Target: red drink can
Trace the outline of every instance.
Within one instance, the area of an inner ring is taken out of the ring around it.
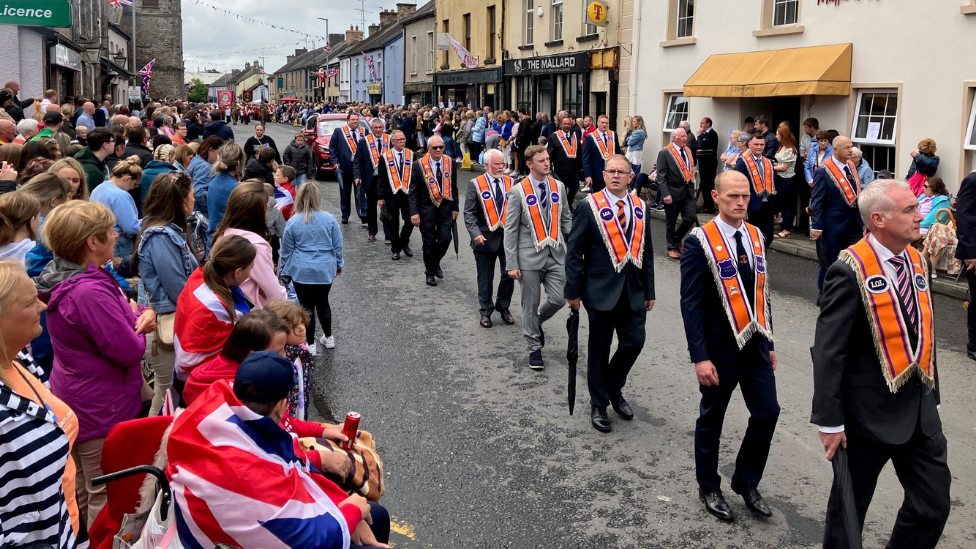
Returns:
[[[340,447],[345,450],[351,450],[357,438],[361,417],[359,413],[353,412],[349,412],[346,417],[341,432],[349,439],[346,441],[341,443]]]

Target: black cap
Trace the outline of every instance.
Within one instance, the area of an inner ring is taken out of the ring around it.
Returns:
[[[259,351],[251,354],[241,362],[234,380],[234,394],[238,399],[261,404],[276,403],[285,398],[289,393],[294,385],[294,365],[274,351]]]
[[[62,123],[64,119],[61,112],[50,111],[45,113],[43,117],[43,121],[45,125],[52,124],[56,125]]]

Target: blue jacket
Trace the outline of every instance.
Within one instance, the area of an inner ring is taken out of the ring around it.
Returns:
[[[197,155],[193,157],[187,170],[191,177],[194,191],[195,204],[194,209],[207,215],[208,209],[207,198],[209,185],[212,179],[211,171],[213,167],[206,159],[201,156]]]
[[[187,126],[187,142],[203,138],[204,134],[204,129],[202,125],[194,123],[189,120],[185,119],[183,121]]]
[[[811,193],[810,207],[812,211],[810,229],[823,231],[823,236],[861,234],[863,224],[857,208],[848,206],[842,194],[824,167],[817,170],[814,175],[814,181]]]
[[[635,150],[642,150],[644,142],[646,138],[646,131],[638,129],[632,132],[629,137],[626,141],[626,147],[628,151]]]
[[[177,167],[169,163],[157,160],[152,160],[147,165],[144,170],[140,184],[141,196],[141,203],[144,204],[151,185],[155,178],[162,173],[167,173],[173,171],[177,171]]]
[[[875,180],[874,170],[871,167],[867,161],[862,158],[861,164],[858,166],[857,171],[858,176],[861,182],[861,189],[863,189]]]
[[[906,179],[912,177],[917,171],[928,177],[932,177],[936,174],[940,163],[940,159],[937,155],[927,156],[920,153],[915,156],[915,157],[909,170],[906,175]]]
[[[815,162],[818,155],[819,147],[819,142],[815,140],[811,143],[811,147],[804,163],[804,171],[807,182],[812,181],[815,170]],[[828,144],[824,158],[824,161],[833,156],[833,150],[832,145]]]
[[[484,143],[487,124],[488,121],[486,116],[483,113],[477,120],[472,131],[472,140],[477,143]]]
[[[599,146],[595,141],[599,136],[599,132],[592,132],[590,135],[583,138],[582,146],[582,164],[585,177],[591,177],[593,180],[602,181],[605,162],[601,154]],[[620,148],[617,139],[617,134],[613,133],[614,138],[612,144],[613,150],[612,154],[620,154]]]
[[[238,183],[237,179],[233,176],[225,172],[220,172],[211,181],[209,187],[207,196],[208,208],[208,216],[207,249],[208,253],[212,243],[212,238],[215,231],[223,218],[231,192],[237,187]]]
[[[204,128],[203,138],[215,135],[226,141],[234,141],[234,134],[232,128],[226,124],[223,120],[218,121],[214,121],[207,124]]]
[[[940,209],[951,209],[950,197],[947,195],[938,195],[933,197],[931,210],[929,212],[921,222],[921,228],[928,229],[934,224],[940,222],[936,215]]]
[[[106,184],[100,185],[91,193],[91,201],[102,203],[110,209],[115,217],[115,229],[119,235],[115,248],[115,256],[124,258],[131,255],[134,241],[141,229],[136,204],[129,192],[122,190],[113,183],[107,182]]]
[[[353,153],[348,145],[342,128],[335,128],[329,143],[329,159],[331,164],[336,167],[339,172],[337,175],[341,182],[343,177],[348,182],[353,176]],[[358,134],[363,137],[361,130]]]
[[[138,303],[146,307],[150,307],[159,314],[165,314],[175,312],[178,298],[191,274],[196,270],[198,264],[187,243],[186,236],[181,229],[174,224],[164,226],[154,226],[144,230],[138,249],[139,269]]]
[[[312,213],[307,224],[304,215],[296,212],[288,222],[281,242],[280,257],[280,273],[282,278],[302,284],[331,284],[336,277],[337,269],[343,267],[343,239],[339,224],[333,214],[323,211],[317,211]]]

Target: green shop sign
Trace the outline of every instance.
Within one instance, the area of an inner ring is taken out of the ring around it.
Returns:
[[[0,2],[0,24],[48,27],[72,27],[71,6],[68,0],[7,0]]]

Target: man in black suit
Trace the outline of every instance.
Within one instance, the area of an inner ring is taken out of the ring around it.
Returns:
[[[347,115],[347,123],[341,127],[335,128],[329,142],[329,160],[334,167],[340,190],[340,207],[342,219],[342,224],[347,224],[351,211],[351,196],[355,198],[355,204],[357,215],[360,209],[360,201],[358,189],[354,189],[353,161],[357,151],[357,144],[362,134],[358,114],[351,110]],[[367,220],[363,217],[361,221],[365,225]]]
[[[832,460],[840,445],[846,447],[856,514],[862,528],[881,471],[890,460],[905,491],[887,549],[927,549],[936,547],[950,512],[950,473],[947,463],[947,445],[938,411],[940,398],[935,350],[929,264],[910,244],[920,237],[919,227],[923,217],[917,210],[917,200],[905,182],[882,179],[867,186],[858,199],[858,208],[870,234],[842,252],[841,257],[827,271],[812,354],[814,373],[814,392],[811,422],[818,425],[827,460]],[[823,548],[849,547],[845,537],[843,503],[832,493],[828,503]]]
[[[825,273],[836,260],[840,252],[860,239],[863,232],[863,222],[857,208],[857,198],[860,192],[860,183],[855,165],[850,161],[853,155],[853,143],[848,137],[838,136],[833,141],[833,156],[824,162],[824,166],[814,172],[810,203],[811,215],[810,236],[817,241],[817,251],[820,262],[818,274],[818,300],[822,299]]]
[[[389,136],[384,133],[385,126],[383,120],[379,118],[373,118],[370,124],[371,133],[360,139],[357,145],[357,152],[353,160],[353,172],[354,182],[357,188],[364,188],[367,202],[367,216],[368,242],[374,242],[378,231],[377,214],[377,205],[378,197],[376,181],[381,167],[384,163],[383,158],[385,151],[390,149]]]
[[[582,142],[583,156],[582,160],[586,186],[585,192],[598,192],[604,188],[606,182],[602,179],[606,161],[611,155],[621,154],[616,133],[609,129],[609,117],[605,115],[599,115],[597,122],[597,129],[589,134]]]
[[[671,144],[658,153],[656,180],[663,197],[666,214],[666,237],[668,256],[673,259],[680,258],[683,237],[697,224],[696,204],[694,198],[694,155],[687,146],[688,136],[684,129],[678,128],[672,131]],[[679,213],[683,219],[679,227],[675,227]]]
[[[497,309],[506,324],[515,324],[509,309],[514,289],[514,280],[508,275],[504,247],[504,226],[508,192],[512,188],[513,178],[504,174],[505,166],[504,155],[496,148],[485,152],[484,164],[487,172],[469,182],[464,205],[464,222],[469,233],[476,263],[480,312],[481,316],[480,325],[485,328],[492,327],[491,314]],[[492,300],[495,262],[499,262],[500,276],[496,301]]]
[[[578,309],[581,303],[585,303],[590,329],[587,350],[587,378],[591,402],[591,424],[600,432],[609,432],[611,428],[606,408],[609,403],[622,419],[631,420],[634,414],[622,393],[628,374],[644,346],[646,314],[654,307],[655,295],[651,227],[644,202],[636,196],[628,193],[628,185],[633,175],[631,163],[622,155],[614,155],[607,161],[603,176],[606,186],[603,191],[589,195],[575,213],[568,243],[564,294],[570,307]],[[611,359],[610,354],[614,331],[618,340],[617,350]],[[629,250],[622,257],[615,250]]]
[[[774,173],[772,162],[761,154],[765,143],[759,135],[754,135],[749,142],[748,150],[742,153],[736,163],[734,169],[745,176],[750,183],[751,198],[748,207],[748,221],[759,228],[767,242],[771,242],[773,238],[774,222],[774,206],[772,202],[775,194]],[[756,173],[751,173],[754,166]]]
[[[426,284],[430,286],[437,286],[436,278],[444,278],[439,262],[446,254],[452,240],[452,224],[459,214],[459,202],[457,181],[458,165],[449,157],[444,157],[444,143],[441,137],[433,135],[428,142],[428,154],[421,158],[413,172],[408,195],[412,222],[414,226],[420,228],[423,244]]]
[[[415,109],[411,109],[400,125],[399,129],[404,135],[406,139],[406,147],[415,153],[419,149],[418,142],[416,137],[417,127],[417,113]]]
[[[580,141],[577,135],[572,131],[573,119],[565,115],[560,122],[560,129],[548,137],[547,150],[550,157],[553,175],[564,184],[571,209],[573,206],[573,201],[580,187],[578,175],[580,168]]]
[[[391,150],[386,151],[376,179],[377,205],[381,208],[385,208],[389,215],[389,220],[392,260],[399,261],[401,252],[408,257],[414,257],[408,242],[414,227],[410,219],[410,207],[408,194],[412,179],[412,171],[420,169],[416,166],[414,153],[406,147],[406,139],[402,131],[394,131],[390,137]],[[402,216],[402,228],[397,229]]]
[[[703,201],[702,213],[714,213],[714,202],[711,196],[711,191],[714,187],[714,181],[718,164],[717,151],[719,142],[717,133],[712,127],[712,120],[706,116],[700,122],[700,127],[697,137],[695,149],[697,162],[701,179],[700,190]]]
[[[686,241],[681,259],[681,308],[691,361],[694,365],[702,396],[695,434],[696,477],[699,484],[699,496],[709,513],[725,521],[735,520],[723,494],[718,469],[720,438],[727,407],[736,385],[741,386],[743,398],[750,412],[750,418],[736,461],[730,485],[753,513],[769,517],[771,512],[757,488],[762,478],[780,409],[777,399],[774,373],[777,363],[774,350],[766,266],[766,248],[758,228],[745,222],[750,194],[748,181],[738,171],[725,171],[716,178],[716,187],[712,193],[720,214],[706,225],[695,229]]]

